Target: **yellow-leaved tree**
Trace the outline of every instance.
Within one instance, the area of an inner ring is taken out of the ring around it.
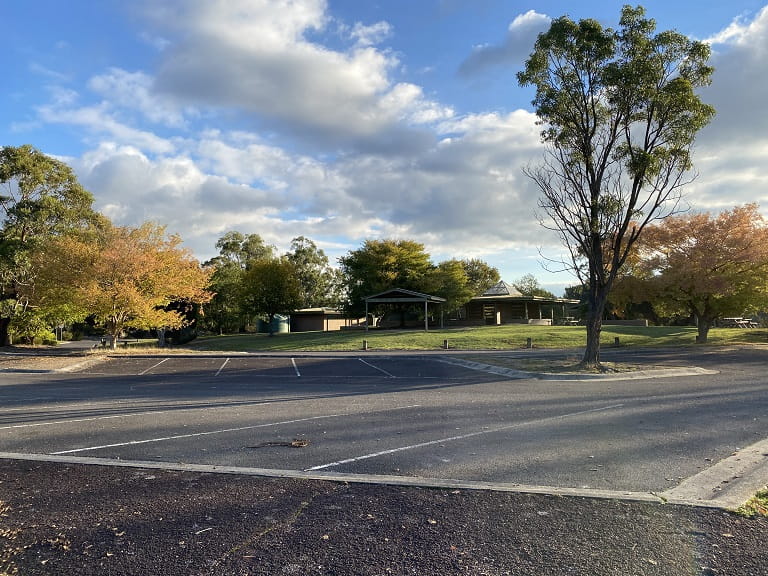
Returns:
[[[717,320],[726,316],[740,316],[767,309],[768,303],[768,224],[759,212],[757,204],[747,204],[713,215],[709,213],[694,213],[668,218],[647,228],[644,237],[636,244],[630,274],[619,283],[615,299],[620,300],[648,301],[658,310],[669,314],[680,313],[695,317],[698,330],[697,341],[703,343],[707,341],[709,330]]]
[[[80,310],[82,315],[93,316],[104,328],[109,338],[111,347],[116,347],[117,340],[127,328],[156,329],[162,334],[165,329],[177,329],[185,326],[186,318],[180,310],[169,309],[169,304],[182,302],[201,304],[210,300],[211,294],[206,291],[210,275],[181,243],[180,236],[166,234],[165,227],[150,222],[136,228],[106,226],[96,241],[85,241],[82,237],[70,236],[59,238],[46,248],[41,265],[40,284],[35,297],[43,304],[49,306],[63,302]]]

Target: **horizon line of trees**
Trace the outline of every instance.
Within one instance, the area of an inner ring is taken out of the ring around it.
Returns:
[[[112,347],[127,330],[157,331],[161,343],[166,331],[186,329],[195,324],[220,332],[250,330],[262,318],[272,327],[275,315],[311,307],[330,307],[340,309],[353,318],[363,316],[364,296],[397,287],[446,297],[449,308],[456,308],[500,280],[498,269],[479,259],[450,260],[433,264],[423,244],[410,240],[366,240],[361,247],[338,259],[338,268],[331,265],[324,251],[304,235],[294,238],[287,253],[278,256],[276,247],[265,243],[259,235],[229,231],[216,242],[219,255],[202,264],[181,244],[183,240],[152,221],[136,227],[118,227],[93,209],[93,196],[81,186],[70,167],[30,146],[0,147],[0,345],[8,345],[12,339],[30,342],[55,340],[54,329],[87,321],[105,332]],[[516,285],[523,294],[549,295],[532,275],[525,275]]]
[[[28,341],[53,340],[53,328],[88,320],[108,334],[112,346],[126,330],[155,330],[162,342],[164,331],[200,326],[219,333],[252,330],[260,319],[272,327],[275,316],[304,308],[325,307],[343,310],[349,318],[361,318],[365,313],[364,297],[397,287],[440,296],[447,300],[446,312],[456,309],[501,280],[498,269],[479,259],[453,259],[434,263],[422,244],[412,240],[370,239],[338,259],[339,267],[333,267],[324,251],[304,235],[294,238],[284,255],[258,235],[229,231],[215,243],[220,254],[202,264],[181,246],[182,239],[152,221],[137,227],[118,227],[92,208],[93,198],[78,182],[69,166],[28,146],[0,148],[0,209],[3,217],[0,235],[0,344],[8,344],[11,337]],[[768,309],[768,225],[754,203],[713,215],[705,212],[674,216],[648,226],[632,248],[611,292],[606,314],[624,318],[643,317],[655,323],[696,323],[703,343],[711,327],[722,317],[752,315]],[[525,296],[555,297],[530,273],[512,283]],[[585,300],[586,286],[567,287],[564,297]]]
[[[333,267],[324,251],[308,238],[301,236],[292,239],[289,251],[281,255],[258,235],[231,231],[218,240],[219,255],[206,262],[204,266],[212,269],[211,290],[215,293],[208,307],[206,322],[210,329],[220,333],[252,330],[257,319],[263,316],[271,329],[275,315],[287,315],[298,309],[328,307],[342,311],[350,318],[360,318],[365,315],[364,297],[393,288],[401,288],[446,297],[448,308],[461,306],[471,298],[499,281],[500,277],[497,269],[478,259],[452,260],[433,264],[423,244],[409,240],[366,240],[360,249],[354,250],[339,258],[340,267]]]

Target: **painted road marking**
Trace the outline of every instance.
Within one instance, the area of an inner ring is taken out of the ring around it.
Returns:
[[[255,425],[210,431],[196,433],[177,435],[118,443],[87,447],[53,452],[50,454],[59,455],[71,454],[101,449],[135,445],[173,440],[206,436],[276,426],[325,419],[336,418],[350,415],[343,413],[338,413],[297,419],[274,422]],[[354,415],[379,413],[420,407],[420,404],[411,405],[359,413]]]
[[[390,373],[385,370],[374,365],[366,361],[361,358],[358,358],[359,361],[368,366],[386,375],[387,377],[392,378],[396,378],[396,376]]]
[[[229,362],[230,358],[226,358],[215,374],[215,376],[219,376],[219,375],[227,364]]]
[[[624,404],[616,404],[610,406],[571,413],[530,421],[516,423],[466,434],[443,438],[430,441],[381,451],[325,464],[312,467],[305,469],[305,471],[314,471],[321,470],[359,461],[395,453],[424,447],[439,444],[466,439],[477,436],[506,430],[518,427],[520,427],[592,413],[604,411],[622,407]]]
[[[84,418],[78,418],[30,423],[0,426],[0,430],[18,429],[87,422],[103,420],[146,416],[159,414],[172,413],[178,413],[186,411],[205,410],[212,408],[227,408],[251,406],[249,407],[267,405],[273,403],[268,401],[252,402],[227,402],[223,405],[219,403],[189,405],[169,410],[151,410],[139,412],[134,412]]]
[[[294,369],[297,377],[301,377],[301,374],[298,368],[296,363],[295,358],[291,358],[291,362]]]
[[[138,374],[140,376],[146,375],[149,372],[160,365],[169,360],[169,358],[166,358],[150,367]]]

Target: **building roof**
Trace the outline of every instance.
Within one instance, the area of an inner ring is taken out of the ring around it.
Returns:
[[[312,308],[305,308],[296,310],[291,313],[291,315],[315,315],[332,316],[343,315],[343,311],[339,310],[335,308],[327,307],[316,307]]]
[[[417,292],[399,288],[396,288],[366,297],[365,301],[369,303],[411,303],[422,302],[441,303],[446,302],[446,299],[441,297]]]
[[[551,304],[555,303],[562,304],[578,304],[580,301],[564,298],[554,298],[539,296],[524,296],[513,286],[507,283],[502,280],[485,291],[479,296],[472,297],[471,301],[478,302],[492,302],[507,301],[530,302],[537,302]]]
[[[513,286],[502,280],[493,286],[484,291],[481,295],[481,297],[488,296],[503,296],[522,297],[523,295]]]

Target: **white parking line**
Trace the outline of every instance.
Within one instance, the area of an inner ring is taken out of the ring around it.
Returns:
[[[227,364],[229,362],[230,358],[226,358],[220,367],[217,371],[215,375],[215,376],[219,376],[219,375],[224,368]]]
[[[364,364],[381,372],[387,376],[391,378],[396,378],[396,376],[366,361],[361,358],[357,359]]]
[[[170,359],[166,358],[150,367],[138,374],[140,376],[142,376],[168,360]]]
[[[227,433],[296,423],[348,416],[348,414],[340,413],[336,414],[324,415],[319,416],[253,425],[248,426],[203,432],[154,438],[142,440],[137,440],[118,443],[95,446],[52,452],[53,455],[58,455],[71,454],[101,449],[136,445],[173,440],[206,436],[217,434]],[[361,414],[372,414],[420,407],[416,404],[385,409],[358,413]]]
[[[168,410],[151,410],[109,415],[48,421],[0,426],[0,430],[18,429],[70,424],[112,419],[139,417],[169,413],[178,413],[184,411],[207,410],[211,408],[221,408],[222,406],[216,402],[209,404],[201,404],[189,405]],[[272,402],[228,402],[224,408],[245,406],[252,407],[270,404]]]
[[[363,460],[414,449],[448,442],[461,440],[481,435],[493,433],[505,430],[548,421],[562,419],[585,414],[609,410],[622,407],[623,403],[609,406],[565,414],[541,419],[533,421],[520,422],[516,423],[466,434],[443,438],[421,443],[386,450],[316,466],[304,469],[307,471],[315,471],[334,467]]]
[[[301,374],[298,368],[296,363],[295,358],[291,358],[291,362],[296,373],[297,378],[298,377],[301,377]]]

